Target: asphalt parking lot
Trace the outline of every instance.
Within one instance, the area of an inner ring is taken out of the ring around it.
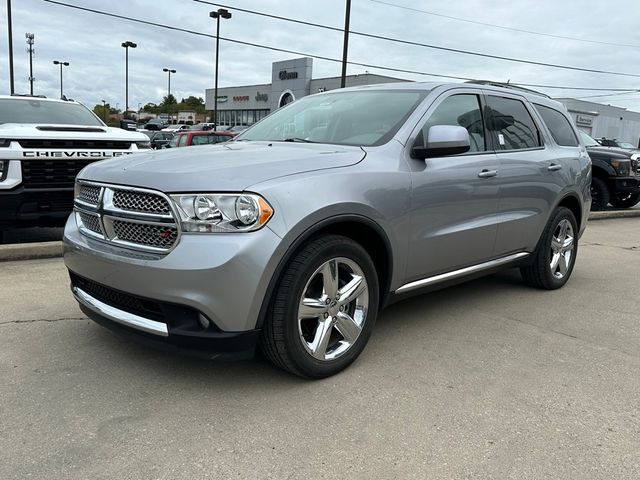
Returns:
[[[516,272],[509,271],[397,304],[382,312],[369,346],[351,369],[323,381],[304,381],[277,370],[262,360],[224,365],[160,353],[119,338],[84,318],[69,294],[66,274],[61,259],[0,263],[0,470],[1,479],[146,479],[253,478],[510,479],[640,479],[640,323],[637,298],[640,263],[640,217],[592,222],[581,242],[577,266],[570,282],[562,291],[542,292],[522,285]]]

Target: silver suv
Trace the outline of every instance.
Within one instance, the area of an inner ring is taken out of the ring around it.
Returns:
[[[520,267],[525,282],[545,290],[563,287],[572,273],[590,207],[591,164],[588,155],[562,105],[538,93],[476,82],[463,84],[388,84],[345,89],[309,96],[280,109],[226,144],[147,153],[90,164],[77,177],[74,214],[69,218],[64,234],[65,262],[70,272],[73,293],[85,314],[104,326],[152,343],[213,358],[251,357],[257,345],[275,365],[304,377],[323,378],[344,369],[360,355],[372,333],[378,310],[397,299],[509,267]]]

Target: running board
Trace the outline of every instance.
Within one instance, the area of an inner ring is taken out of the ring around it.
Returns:
[[[411,282],[404,285],[395,290],[396,294],[404,293],[416,289],[455,279],[486,270],[487,270],[514,262],[514,261],[528,257],[531,254],[524,252],[519,253],[500,258],[483,263],[457,270],[434,276]]]

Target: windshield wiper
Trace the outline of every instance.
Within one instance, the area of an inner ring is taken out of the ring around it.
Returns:
[[[291,138],[287,138],[281,141],[288,142],[296,142],[313,143],[317,143],[310,140],[302,138],[297,137],[293,137]]]

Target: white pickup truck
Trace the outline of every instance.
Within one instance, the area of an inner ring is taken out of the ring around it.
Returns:
[[[100,160],[134,153],[150,148],[148,137],[142,133],[106,126],[94,113],[78,102],[27,96],[0,96],[0,239],[4,230],[25,226],[62,226],[73,209],[73,193],[75,177],[87,164]]]

